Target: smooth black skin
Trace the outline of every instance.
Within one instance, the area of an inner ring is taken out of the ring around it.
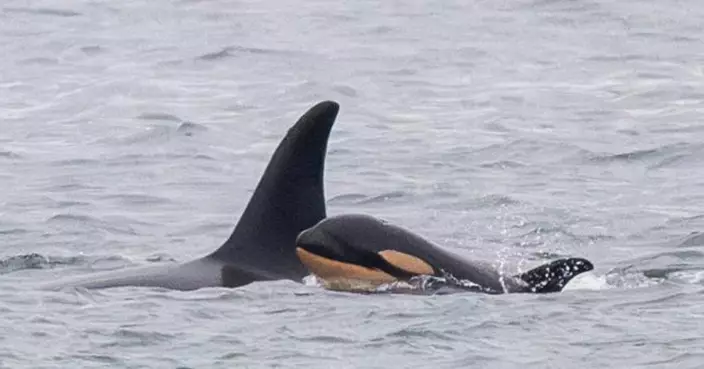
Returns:
[[[296,240],[297,246],[315,254],[335,260],[381,270],[403,280],[408,279],[408,272],[397,273],[398,269],[387,262],[376,253],[385,250],[394,250],[418,257],[431,265],[435,271],[435,276],[443,277],[442,270],[458,280],[468,280],[481,287],[468,289],[492,294],[521,292],[534,293],[560,292],[574,276],[593,269],[592,263],[585,259],[577,258],[560,259],[515,276],[502,276],[487,263],[467,260],[443,249],[410,231],[371,216],[358,214],[347,214],[327,218],[301,233]]]
[[[181,264],[128,269],[88,276],[78,280],[44,286],[45,290],[66,287],[101,288],[125,286],[145,286],[184,290],[191,290],[207,287],[238,287],[255,281],[287,279],[300,282],[308,273],[295,254],[295,239],[300,232],[326,217],[326,207],[324,197],[323,175],[328,139],[340,107],[336,102],[324,101],[310,108],[287,133],[275,151],[254,192],[229,239],[213,253],[198,259]]]
[[[254,268],[262,278],[299,280],[306,275],[306,270],[299,260],[295,253],[294,241],[301,230],[308,228],[326,217],[326,207],[324,193],[324,168],[328,139],[339,109],[337,102],[321,102],[309,110],[288,132],[274,153],[257,187],[230,238],[217,250],[208,257],[225,260],[234,265],[245,265],[249,268]]]

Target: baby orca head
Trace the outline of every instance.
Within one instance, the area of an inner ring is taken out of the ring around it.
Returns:
[[[353,214],[336,216],[324,219],[314,226],[300,233],[296,240],[296,251],[299,258],[309,271],[326,282],[329,288],[331,280],[339,284],[340,280],[361,282],[362,281],[372,285],[377,285],[401,280],[405,281],[417,275],[435,275],[435,269],[424,261],[412,255],[388,247],[398,241],[398,235],[393,232],[384,221],[370,216]]]

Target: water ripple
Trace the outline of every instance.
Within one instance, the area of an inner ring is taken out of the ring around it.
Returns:
[[[74,17],[79,16],[82,14],[75,11],[62,9],[50,8],[31,8],[9,7],[4,7],[2,11],[9,13],[18,13],[38,15],[45,15],[63,17]]]
[[[343,194],[335,196],[327,200],[328,204],[342,204],[367,205],[384,203],[390,201],[397,201],[408,200],[408,198],[412,197],[412,194],[402,191],[392,191],[390,192],[377,195],[351,194]]]
[[[22,157],[18,154],[14,152],[5,150],[0,150],[0,158],[14,159],[18,159]]]
[[[48,257],[40,254],[32,253],[33,254],[28,254],[12,256],[4,259],[0,259],[0,274],[5,274],[28,269],[41,269],[52,268],[58,266],[76,265],[84,261],[84,258],[76,256],[77,257]]]
[[[696,231],[698,232],[693,232],[686,236],[684,240],[683,240],[677,244],[677,247],[685,247],[704,246],[704,233],[700,232]]]
[[[409,2],[293,2],[166,0],[117,2],[95,1],[6,0],[0,8],[2,127],[0,134],[0,233],[3,243],[0,273],[0,366],[21,368],[78,367],[154,368],[317,367],[364,368],[538,368],[575,366],[575,362],[598,368],[702,367],[701,328],[697,323],[704,315],[704,256],[702,252],[704,185],[701,174],[704,134],[701,112],[704,100],[703,33],[704,6],[694,1],[679,7],[667,1],[592,2],[560,0]],[[308,106],[322,99],[337,99],[342,106],[330,140],[324,180],[331,213],[364,212],[395,220],[469,257],[521,264],[564,256],[586,256],[597,266],[559,294],[486,296],[472,293],[421,295],[365,295],[334,293],[291,281],[256,282],[237,289],[213,288],[191,291],[131,287],[97,290],[40,291],[32,287],[48,280],[143,264],[182,262],[211,253],[231,231],[279,138]]]
[[[90,228],[102,230],[112,233],[118,234],[133,235],[137,234],[136,230],[128,225],[108,222],[92,216],[86,215],[81,215],[70,213],[65,213],[61,214],[57,214],[46,220],[46,223],[61,228],[69,227],[82,228]]]
[[[218,51],[207,53],[197,57],[196,60],[212,61],[232,57],[238,55],[245,55],[249,54],[254,55],[260,54],[261,55],[288,55],[292,53],[286,51],[253,47],[231,46],[222,48]]]

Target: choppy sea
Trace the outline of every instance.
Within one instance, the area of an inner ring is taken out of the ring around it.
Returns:
[[[5,0],[0,11],[0,368],[702,368],[704,357],[704,4],[693,1],[524,0],[508,1],[378,1],[69,0]],[[363,212],[388,219],[469,258],[490,260],[505,271],[523,270],[558,257],[579,256],[589,258],[597,268],[573,281],[563,293],[544,295],[363,295],[326,291],[316,286],[285,281],[256,283],[237,289],[211,288],[190,292],[145,288],[40,292],[36,285],[60,278],[140,265],[185,261],[211,252],[228,237],[277,143],[293,122],[315,102],[337,100],[342,107],[330,139],[325,178],[329,214]]]

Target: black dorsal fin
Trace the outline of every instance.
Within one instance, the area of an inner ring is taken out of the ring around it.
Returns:
[[[295,240],[299,232],[314,225],[326,216],[323,180],[324,164],[330,131],[340,107],[336,102],[326,101],[317,104],[308,110],[287,133],[275,151],[250,200],[228,240],[210,256],[230,264],[242,267],[252,273],[261,275],[263,279],[296,279],[304,277],[307,273],[295,254]]]
[[[542,265],[515,277],[528,284],[528,289],[524,292],[543,293],[560,292],[571,279],[580,274],[587,271],[593,270],[594,266],[590,261],[580,258],[569,258],[565,259],[561,259]]]

